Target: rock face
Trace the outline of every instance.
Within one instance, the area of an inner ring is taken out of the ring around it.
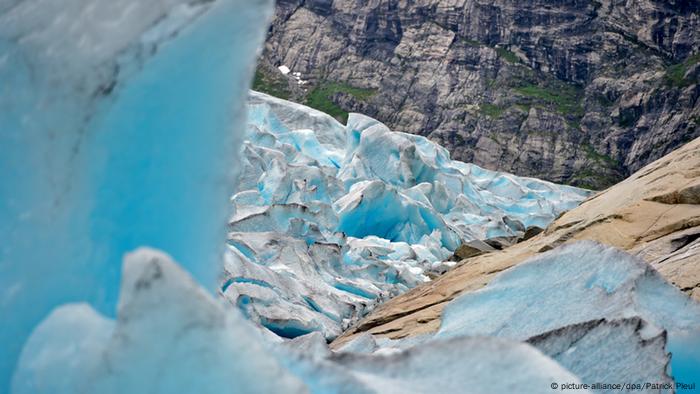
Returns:
[[[591,188],[607,187],[700,135],[699,77],[700,73],[700,2],[684,0],[670,2],[657,0],[544,1],[406,0],[369,1],[349,0],[279,0],[258,72],[255,88],[309,104],[342,118],[347,110],[371,115],[396,130],[424,135],[448,148],[453,158],[485,167]],[[292,70],[285,76],[276,69],[283,65]]]
[[[499,273],[541,253],[554,249],[561,245],[581,240],[592,240],[628,251],[649,263],[667,280],[696,300],[700,299],[700,205],[684,203],[659,202],[660,196],[685,195],[681,191],[689,189],[700,180],[700,138],[645,167],[623,182],[589,199],[556,220],[542,233],[528,240],[501,250],[462,260],[456,268],[432,282],[418,287],[380,306],[335,342],[335,346],[339,346],[358,333],[367,332],[392,338],[402,338],[436,331],[441,325],[441,314],[447,303],[461,294],[483,288]]]

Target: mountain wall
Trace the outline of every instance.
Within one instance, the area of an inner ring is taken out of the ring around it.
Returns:
[[[344,119],[350,110],[375,117],[393,129],[427,136],[448,148],[455,159],[489,168],[591,188],[605,188],[700,135],[700,52],[700,2],[689,0],[664,1],[646,0],[479,1],[475,0],[279,0],[255,80],[255,89],[299,101]],[[292,71],[284,76],[277,68],[284,65]]]

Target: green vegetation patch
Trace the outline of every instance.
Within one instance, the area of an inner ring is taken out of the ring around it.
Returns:
[[[581,130],[581,127],[580,120],[576,119],[572,120],[567,120],[567,124],[572,128],[577,130]]]
[[[533,106],[525,104],[519,103],[515,104],[515,108],[516,107],[522,111],[529,113],[532,107]]]
[[[524,96],[534,99],[543,101],[554,106],[557,111],[563,115],[572,115],[576,117],[580,117],[584,115],[584,110],[581,104],[581,93],[580,88],[568,85],[557,86],[556,88],[552,87],[542,87],[537,85],[529,84],[514,88],[515,91]]]
[[[597,152],[594,147],[587,143],[581,144],[585,151],[586,155],[590,160],[600,164],[599,171],[592,168],[585,168],[576,173],[568,183],[575,186],[593,190],[608,187],[617,183],[620,179],[614,174],[618,172],[621,166],[618,161],[607,155]]]
[[[586,169],[579,172],[567,183],[573,186],[591,190],[601,190],[619,182],[619,179],[612,175],[608,174],[603,174]]]
[[[476,40],[468,39],[462,39],[462,43],[463,42],[467,45],[474,47],[479,47],[483,45],[485,45]]]
[[[356,99],[361,101],[365,101],[373,96],[377,92],[373,89],[367,89],[354,87],[343,83],[327,82],[322,82],[309,93],[306,99],[306,105],[326,113],[344,123],[347,123],[348,113],[331,100],[334,95],[339,93],[351,95]]]
[[[504,113],[505,109],[499,106],[493,104],[487,103],[483,103],[479,105],[480,111],[483,114],[491,118],[496,119],[500,117]]]
[[[506,49],[501,47],[500,47],[495,48],[495,49],[499,57],[500,57],[510,63],[518,63],[519,59],[516,54]]]
[[[267,74],[259,68],[257,68],[255,74],[252,87],[253,90],[283,99],[288,100],[291,95],[286,78]]]
[[[583,145],[586,152],[587,157],[594,161],[605,163],[611,166],[611,167],[615,167],[619,165],[617,161],[607,155],[602,154],[596,151],[594,147],[587,143]]]
[[[685,76],[691,67],[700,62],[700,53],[687,58],[684,62],[668,67],[665,76],[667,85],[674,87],[683,88],[698,83],[697,77],[692,77],[686,78]]]

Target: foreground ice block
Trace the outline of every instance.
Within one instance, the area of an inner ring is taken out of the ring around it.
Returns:
[[[672,377],[679,382],[692,383],[700,377],[697,351],[700,340],[700,305],[668,283],[648,264],[624,252],[589,241],[584,241],[555,249],[502,273],[481,290],[466,294],[449,303],[444,310],[442,324],[436,338],[488,335],[530,342],[587,382],[650,382],[669,383]],[[668,370],[669,358],[667,349],[672,355]]]
[[[251,91],[249,102],[249,132],[245,143],[243,171],[238,193],[231,198],[234,211],[230,221],[229,253],[222,293],[255,321],[284,337],[294,337],[318,330],[330,340],[384,299],[401,293],[444,271],[456,263],[447,261],[462,242],[523,237],[526,230],[536,227],[543,228],[563,211],[573,208],[589,194],[584,190],[482,169],[476,166],[451,160],[448,151],[424,137],[392,131],[376,120],[352,113],[346,127],[320,111]]]
[[[261,43],[272,2],[266,0],[162,1],[108,0],[23,0],[0,2],[0,208],[0,317],[0,392],[4,392],[19,351],[30,330],[56,306],[66,302],[86,301],[105,314],[113,316],[123,253],[145,244],[160,248],[177,258],[202,284],[212,290],[220,273],[219,258],[225,238],[226,198],[233,192],[235,161],[245,114],[243,104],[252,72],[256,47]]]
[[[155,250],[143,249],[129,255],[125,261],[117,318],[113,321],[100,315],[85,304],[66,305],[57,309],[35,330],[24,349],[13,383],[13,394],[138,393],[237,393],[404,393],[505,392],[538,393],[546,391],[553,382],[579,383],[579,379],[530,345],[498,338],[460,338],[426,344],[404,351],[396,351],[373,355],[351,354],[331,354],[321,334],[311,334],[281,345],[265,341],[260,332],[234,308],[226,309],[166,255]]]
[[[125,260],[117,318],[115,322],[106,319],[84,304],[65,305],[55,310],[35,331],[25,348],[13,381],[13,393],[147,393],[305,393],[306,389],[298,379],[281,367],[276,359],[264,346],[259,333],[234,310],[228,311],[165,254],[155,250],[141,249],[127,256]]]

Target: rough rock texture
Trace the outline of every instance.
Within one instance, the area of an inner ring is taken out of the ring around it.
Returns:
[[[397,339],[434,331],[440,326],[440,316],[446,303],[465,292],[482,288],[498,273],[515,265],[534,255],[572,241],[590,239],[625,250],[642,258],[656,268],[665,278],[695,299],[700,301],[700,205],[658,202],[660,196],[679,194],[700,180],[700,137],[670,154],[646,166],[621,183],[594,196],[556,220],[542,233],[528,240],[505,249],[463,260],[453,270],[433,281],[417,288],[382,305],[337,340],[335,346],[342,344],[358,333],[365,332]]]
[[[449,149],[453,158],[485,167],[591,188],[607,187],[700,135],[700,54],[700,4],[696,1],[627,0],[571,1],[384,0],[380,1],[340,0],[279,0],[254,88],[309,104],[342,118],[345,110],[371,115],[394,129],[428,136]],[[283,64],[292,70],[286,77],[276,69]]]

